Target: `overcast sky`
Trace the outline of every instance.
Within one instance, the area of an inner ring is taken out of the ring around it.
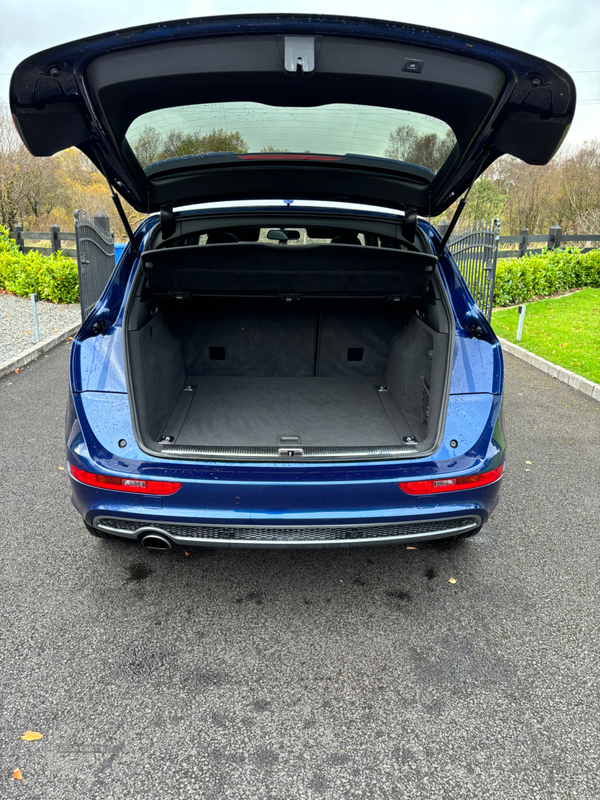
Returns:
[[[45,0],[0,0],[0,98],[7,101],[10,75],[19,62],[30,54],[61,43],[108,31],[165,20],[235,13],[278,12],[328,13],[379,18],[425,25],[468,34],[536,54],[561,66],[571,73],[577,86],[578,106],[568,141],[577,144],[587,139],[600,138],[600,0],[504,0],[500,3],[488,0],[374,0],[359,2],[355,0],[169,0],[145,0],[141,2],[122,0],[105,0],[95,3],[67,0],[51,5]]]

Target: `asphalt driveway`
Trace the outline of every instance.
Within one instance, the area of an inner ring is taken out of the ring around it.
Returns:
[[[600,798],[600,404],[508,356],[505,415],[509,452],[501,504],[481,535],[461,543],[329,551],[190,550],[190,555],[148,552],[135,545],[102,542],[89,536],[71,505],[62,444],[69,350],[65,344],[22,371],[0,381],[0,638],[0,797],[45,800],[273,798],[422,798],[428,800]],[[42,741],[24,742],[19,738],[28,729],[44,733]],[[20,767],[25,781],[11,778]]]

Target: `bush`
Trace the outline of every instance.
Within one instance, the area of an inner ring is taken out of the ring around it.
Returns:
[[[565,290],[587,287],[600,287],[600,250],[595,250],[582,254],[578,248],[548,250],[536,255],[527,255],[522,258],[498,261],[494,295],[494,305],[499,306],[514,304],[529,301],[539,297],[548,296]]]
[[[21,253],[14,241],[8,237],[8,231],[0,226],[0,287],[18,296],[28,296],[32,293],[37,293],[39,298],[57,303],[73,303],[79,300],[77,263],[59,252],[51,256],[44,256],[35,250],[25,254]]]

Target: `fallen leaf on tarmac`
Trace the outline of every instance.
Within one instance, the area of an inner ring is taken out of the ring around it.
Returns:
[[[68,341],[72,341],[73,339],[73,337],[67,337],[66,341],[67,340]]]
[[[525,469],[526,472],[530,472],[530,470],[529,469]]]
[[[32,741],[39,740],[43,738],[43,734],[35,731],[28,730],[20,737],[24,741]]]
[[[523,396],[523,393],[518,393],[519,396]]]
[[[19,373],[20,369],[18,368],[14,370],[15,373]]]
[[[531,461],[526,460],[525,463],[529,465],[533,464],[532,463]]]
[[[406,549],[409,550],[417,550],[417,548],[413,546],[406,546]]]
[[[58,469],[64,471],[64,467],[59,466]]]
[[[449,583],[454,585],[455,583],[456,585],[457,581],[455,578],[450,578],[448,581]]]
[[[184,555],[187,556],[189,556],[189,552],[185,551],[184,550]]]
[[[23,780],[23,777],[20,769],[18,769],[13,772],[13,778],[17,780]]]

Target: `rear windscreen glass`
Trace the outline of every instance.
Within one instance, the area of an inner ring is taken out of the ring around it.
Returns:
[[[126,138],[141,165],[145,167],[156,162],[189,156],[229,153],[244,154],[278,153],[368,156],[415,164],[437,172],[456,143],[455,136],[447,124],[434,117],[409,111],[353,104],[331,104],[313,107],[280,107],[251,102],[229,102],[210,104],[181,106],[156,110],[138,117],[127,130]]]

